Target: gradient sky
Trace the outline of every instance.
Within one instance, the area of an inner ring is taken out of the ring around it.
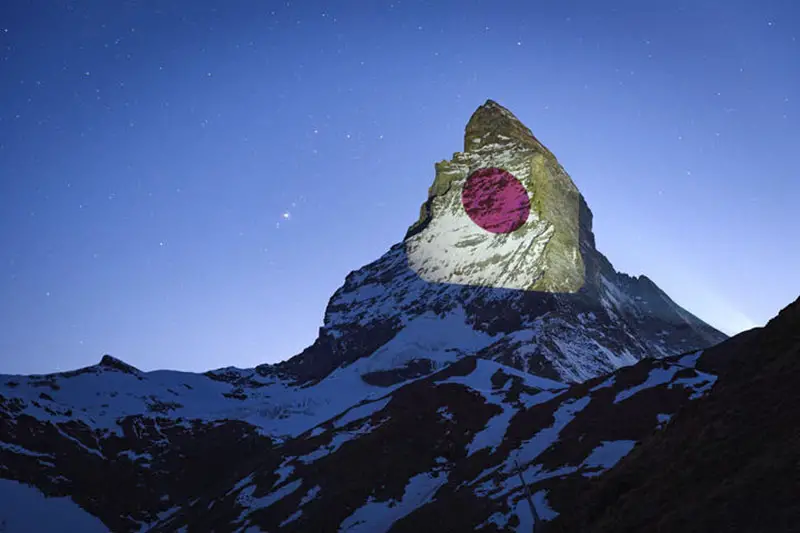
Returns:
[[[108,352],[138,367],[201,370],[230,365],[244,367],[286,359],[314,341],[328,299],[347,274],[383,254],[415,220],[434,176],[434,163],[462,149],[464,127],[471,113],[489,97],[509,108],[555,153],[593,208],[598,248],[623,272],[648,275],[678,303],[729,334],[762,324],[800,294],[798,224],[800,121],[800,4],[793,1],[427,1],[361,2],[19,1],[0,4],[0,373],[44,373],[93,364]]]

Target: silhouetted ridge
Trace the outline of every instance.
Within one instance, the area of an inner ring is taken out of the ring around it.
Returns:
[[[686,531],[722,531],[764,533],[799,531],[800,505],[796,496],[800,481],[800,305],[799,298],[784,309],[765,326],[742,333],[709,350],[701,356],[698,367],[719,371],[719,379],[707,396],[678,412],[664,431],[653,435],[595,483],[565,497],[575,504],[546,530],[550,533],[606,533],[632,531],[653,531],[682,533]]]

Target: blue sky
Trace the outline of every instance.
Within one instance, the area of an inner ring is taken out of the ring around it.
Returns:
[[[314,340],[328,299],[349,272],[375,259],[400,239],[417,215],[434,175],[433,164],[462,149],[463,129],[471,113],[489,97],[511,109],[558,157],[594,211],[597,244],[619,271],[648,275],[679,303],[728,334],[762,324],[799,294],[797,221],[800,78],[800,8],[790,1],[427,2],[6,2],[0,13],[0,373],[52,372],[92,364],[108,352],[139,367],[199,370],[230,365],[244,367],[289,358]]]

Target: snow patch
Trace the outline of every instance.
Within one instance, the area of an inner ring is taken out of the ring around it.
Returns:
[[[301,500],[296,511],[281,523],[278,527],[283,527],[296,520],[302,516],[302,507],[314,499],[321,490],[321,486],[315,486],[306,493]]]
[[[433,498],[437,490],[447,482],[448,477],[447,473],[439,472],[434,474],[428,473],[421,473],[411,478],[406,485],[403,497],[400,501],[391,500],[384,502],[374,501],[371,497],[366,504],[358,509],[341,523],[338,532],[361,533],[376,533],[388,531],[395,522],[404,517]]]
[[[673,415],[660,413],[656,415],[657,419],[658,427],[660,429],[664,427],[671,419]]]
[[[350,409],[341,417],[334,422],[334,427],[339,428],[345,426],[351,422],[365,418],[385,408],[391,398],[387,396],[386,398],[359,405]]]
[[[674,376],[681,368],[676,365],[672,365],[665,368],[652,368],[647,379],[643,383],[622,391],[617,394],[614,401],[615,404],[627,399],[639,392],[646,389],[655,387],[670,382]]]
[[[368,433],[379,427],[383,422],[374,426],[368,421],[357,430],[341,431],[333,436],[331,442],[326,445],[321,446],[314,451],[303,456],[298,457],[298,460],[306,464],[309,464],[338,450],[343,444],[360,436]]]
[[[520,519],[515,531],[521,533],[527,533],[535,531],[533,515],[528,500],[523,491],[514,507],[514,514]],[[533,494],[531,498],[538,517],[543,521],[549,521],[557,517],[558,513],[553,510],[549,505],[546,498],[547,491],[541,490]]]
[[[499,400],[492,388],[491,377],[499,370],[506,374],[522,378],[524,386],[539,390],[563,390],[567,388],[566,384],[519,371],[496,362],[484,359],[477,359],[475,369],[465,376],[452,376],[437,383],[457,383],[468,387],[482,394],[488,403],[502,404],[502,396]]]
[[[611,468],[634,448],[636,441],[630,440],[620,440],[616,441],[604,441],[590,453],[590,454],[584,461],[581,466],[585,467],[607,469]],[[598,475],[603,472],[591,472],[583,474],[586,477],[593,477]]]
[[[486,448],[490,448],[490,452],[494,452],[497,447],[501,444],[506,432],[511,419],[517,413],[517,409],[507,404],[503,406],[503,411],[489,420],[484,429],[475,434],[467,449],[467,455],[470,456],[479,450]]]
[[[531,438],[523,442],[516,452],[514,458],[521,463],[529,463],[533,461],[557,440],[561,430],[574,419],[575,415],[586,407],[590,401],[590,397],[584,397],[579,399],[571,400],[565,402],[558,408],[554,414],[554,422],[552,426],[543,429],[538,432]],[[507,464],[505,472],[510,473],[513,469],[513,464]]]
[[[554,519],[558,516],[557,512],[551,508],[547,499],[547,490],[540,490],[533,495],[533,499],[536,510],[541,520],[546,521],[550,521]]]
[[[442,418],[443,418],[449,421],[453,421],[454,417],[452,413],[450,413],[446,406],[442,406],[444,407],[440,407],[437,411],[437,414],[440,414]]]
[[[717,376],[698,371],[694,371],[698,374],[694,377],[681,378],[676,380],[670,384],[670,388],[676,385],[680,385],[693,391],[690,397],[690,400],[694,400],[700,398],[713,387],[717,379]]]
[[[8,451],[16,454],[51,459],[54,457],[50,454],[45,454],[29,450],[18,445],[4,442],[0,442],[0,450]]]
[[[556,392],[550,391],[543,391],[534,395],[531,395],[526,392],[520,393],[520,400],[524,406],[528,409],[532,407],[548,401],[562,394],[565,391],[561,390]]]
[[[611,387],[614,385],[615,381],[615,376],[613,375],[607,379],[599,384],[595,386],[590,389],[590,392],[594,392],[601,389]]]
[[[293,473],[294,469],[294,465],[288,465],[288,459],[284,460],[280,467],[273,472],[278,475],[278,479],[272,486],[279,486]]]
[[[699,351],[689,354],[683,356],[678,360],[677,364],[682,366],[694,368],[699,358],[703,354],[703,350],[699,350]]]
[[[255,510],[268,507],[280,500],[296,491],[302,484],[302,480],[298,479],[289,483],[278,489],[262,497],[254,498],[253,496],[256,486],[250,485],[244,488],[238,495],[236,501],[243,509],[238,521],[241,522]]]
[[[354,365],[361,373],[365,373],[400,368],[413,360],[422,357],[433,361],[439,369],[448,363],[455,362],[461,355],[474,353],[490,344],[498,338],[476,330],[468,324],[465,311],[459,307],[442,317],[432,312],[427,312],[412,319],[388,342],[378,349],[369,357],[358,360]]]

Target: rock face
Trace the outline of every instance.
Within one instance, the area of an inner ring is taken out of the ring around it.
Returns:
[[[532,291],[575,293],[584,285],[584,267],[580,244],[581,214],[586,225],[585,237],[591,236],[591,223],[588,212],[581,213],[582,198],[577,188],[553,155],[507,110],[493,101],[489,101],[474,113],[466,128],[464,152],[456,153],[450,161],[442,161],[436,165],[436,175],[427,200],[422,206],[420,219],[409,228],[405,243],[409,265],[424,281]],[[521,228],[509,233],[493,233],[486,231],[465,216],[462,195],[465,180],[478,170],[495,168],[504,170],[518,179],[529,194],[529,211]]]
[[[14,485],[0,485],[0,520],[14,509],[3,508],[3,487],[34,486],[47,496],[69,498],[114,531],[244,530],[248,527],[311,531],[401,531],[413,529],[510,531],[525,527],[527,502],[515,465],[534,488],[533,498],[541,516],[550,517],[571,505],[566,496],[615,462],[684,405],[704,394],[716,379],[713,372],[696,368],[700,350],[726,337],[678,306],[648,278],[619,274],[595,247],[591,211],[556,158],[507,110],[491,100],[479,108],[467,124],[464,151],[436,165],[436,176],[420,214],[403,240],[376,261],[351,273],[330,300],[317,340],[302,353],[281,363],[249,369],[225,368],[198,374],[167,371],[143,372],[108,355],[92,367],[46,376],[0,376],[0,480]],[[512,215],[512,225],[480,224]]]

